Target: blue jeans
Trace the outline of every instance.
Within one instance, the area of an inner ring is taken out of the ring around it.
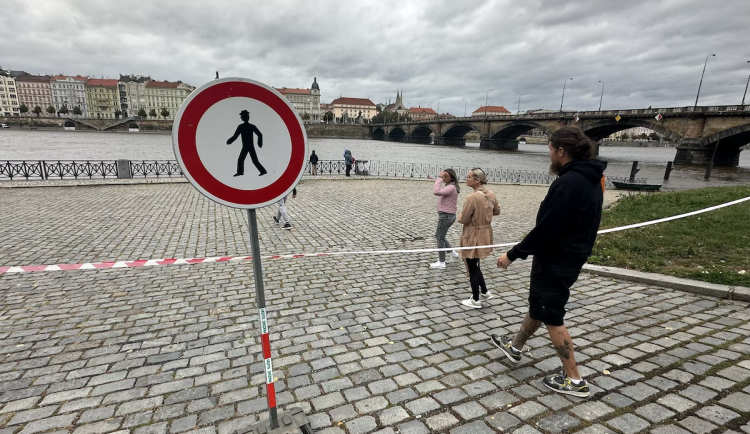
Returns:
[[[456,214],[454,214],[438,211],[438,220],[437,229],[435,235],[435,240],[436,238],[438,248],[451,248],[451,246],[447,240],[446,237],[448,230],[454,223],[456,219]],[[446,251],[439,251],[439,262],[445,262]]]

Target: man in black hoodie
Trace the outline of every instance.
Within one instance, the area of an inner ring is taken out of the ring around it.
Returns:
[[[563,127],[554,132],[549,138],[550,171],[558,176],[551,186],[538,211],[535,228],[517,245],[498,259],[498,267],[506,268],[516,259],[526,259],[529,255],[533,255],[530,283],[529,310],[525,317],[520,330],[512,340],[493,334],[491,340],[515,364],[521,360],[523,346],[542,324],[546,326],[555,349],[563,364],[563,370],[560,374],[544,377],[543,384],[556,392],[582,397],[590,396],[588,384],[580,375],[575,361],[572,340],[563,322],[571,287],[576,281],[581,270],[591,253],[600,222],[603,199],[602,176],[607,163],[592,159],[594,143],[579,129],[574,127]]]

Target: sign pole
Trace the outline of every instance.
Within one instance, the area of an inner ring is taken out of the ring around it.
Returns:
[[[270,428],[275,430],[279,425],[277,412],[270,342],[263,283],[262,270],[258,232],[258,227],[255,208],[252,208],[248,210],[248,217],[250,236],[254,279],[256,294],[256,299],[259,311],[262,350],[264,359],[265,372],[267,388],[267,398],[269,410]]]

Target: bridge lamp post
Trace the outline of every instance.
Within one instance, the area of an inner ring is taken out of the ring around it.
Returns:
[[[560,112],[562,113],[563,109],[564,96],[566,83],[569,80],[573,80],[573,78],[566,78],[564,82],[563,91],[562,95]]]
[[[704,76],[708,58],[713,56],[714,58],[717,54],[710,54],[705,59],[703,71],[701,77],[694,107],[694,112],[696,108],[697,109],[698,100],[702,83],[703,78]]]
[[[518,91],[515,91],[519,96],[517,112],[517,117],[520,113],[520,106],[521,98],[522,94]]]
[[[440,99],[445,98],[443,97],[439,97],[437,103],[437,116],[439,121],[440,116],[439,109]]]
[[[487,116],[487,112],[488,98],[489,92],[494,90],[495,89],[490,89],[488,90],[487,91],[486,97],[485,110],[485,117]]]
[[[601,111],[602,102],[603,98],[604,84],[603,80],[598,82],[602,83],[602,87],[600,99],[599,111]]]
[[[466,99],[462,99],[465,103],[464,117],[466,117],[467,99],[466,101]],[[744,99],[743,97],[743,101],[744,103]],[[750,79],[749,80],[750,82]]]
[[[749,84],[750,86],[750,75],[748,78],[748,81],[746,85],[745,91],[743,95],[742,104],[743,107],[745,103],[745,98],[747,93],[748,87]],[[747,63],[750,63],[750,61],[747,61]]]

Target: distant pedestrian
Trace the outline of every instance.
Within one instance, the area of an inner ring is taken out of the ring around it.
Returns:
[[[453,169],[447,169],[441,172],[435,182],[433,189],[433,194],[438,196],[437,210],[438,218],[437,229],[435,235],[438,249],[448,248],[452,248],[446,238],[448,229],[454,224],[456,217],[458,193],[461,191],[458,185],[457,176]],[[430,268],[445,268],[445,262],[446,252],[441,250],[438,254],[439,258],[437,262],[430,264]],[[451,261],[458,257],[457,251],[450,251],[450,257]],[[444,182],[445,186],[441,187]]]
[[[543,385],[557,392],[585,398],[590,394],[588,383],[581,376],[575,361],[572,339],[563,321],[571,287],[577,280],[583,265],[591,254],[601,217],[603,198],[602,177],[607,162],[592,160],[594,144],[580,129],[573,127],[564,127],[555,131],[549,138],[550,170],[557,175],[539,209],[535,226],[522,241],[498,259],[496,266],[506,268],[516,259],[526,259],[529,255],[533,255],[530,278],[529,309],[516,336],[512,339],[492,334],[491,339],[514,365],[522,359],[522,348],[541,325],[545,324],[553,345],[563,365],[562,371],[557,375],[548,376],[543,379]]]
[[[317,175],[318,157],[315,152],[315,150],[313,150],[309,160],[311,167],[311,174],[313,175]]]
[[[290,220],[286,207],[287,196],[286,196],[277,202],[278,209],[277,211],[277,215],[273,217],[274,221],[279,225],[283,221],[282,229],[291,230],[292,226]],[[292,194],[292,198],[296,198],[297,194],[296,188],[294,188]]]
[[[352,152],[347,149],[344,153],[344,160],[346,167],[346,176],[350,178],[350,173],[352,166],[354,162],[354,158],[353,158],[351,153]]]
[[[495,194],[488,190],[485,186],[487,179],[485,172],[479,168],[474,168],[469,171],[465,180],[467,187],[473,188],[474,192],[468,195],[464,203],[462,211],[458,216],[458,220],[463,226],[460,242],[460,247],[475,247],[493,244],[492,217],[500,214],[500,207]],[[472,292],[472,297],[462,301],[462,305],[473,308],[482,308],[480,298],[485,301],[494,297],[486,286],[480,266],[480,260],[490,255],[492,248],[474,248],[460,251],[459,255],[464,259],[469,273]]]

